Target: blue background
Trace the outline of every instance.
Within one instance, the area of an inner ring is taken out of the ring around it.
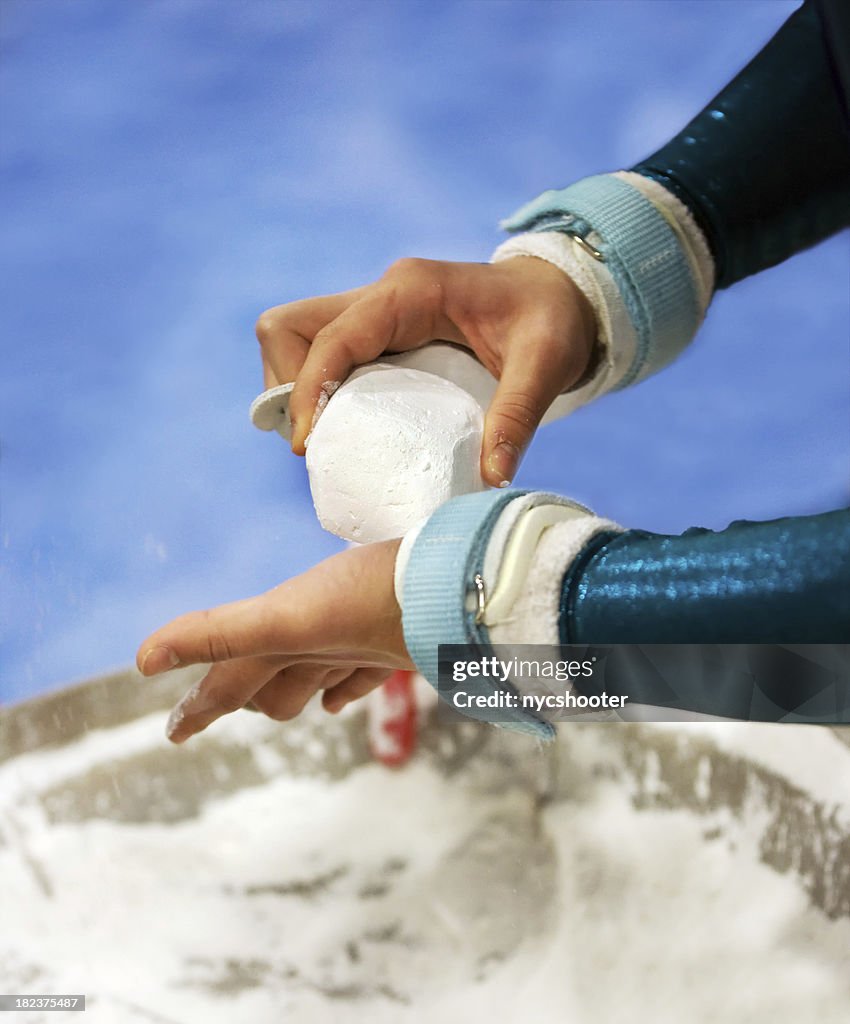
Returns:
[[[636,162],[680,129],[764,43],[796,3],[638,0],[309,3],[266,0],[1,0],[0,140],[2,364],[0,481],[2,556],[0,701],[8,701],[127,663],[146,633],[177,613],[254,593],[304,569],[339,547],[314,521],[304,468],[279,439],[252,430],[246,408],[262,386],[253,323],[265,306],[366,283],[400,255],[484,261],[500,239],[496,222],[541,190]],[[671,369],[627,393],[611,396],[540,433],[517,483],[563,491],[625,524],[661,531],[823,510],[848,501],[848,248],[845,234],[717,297],[697,342]]]

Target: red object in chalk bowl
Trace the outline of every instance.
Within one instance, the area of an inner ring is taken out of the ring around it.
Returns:
[[[400,670],[393,673],[382,685],[372,692],[368,705],[369,746],[374,758],[389,767],[399,767],[407,761],[415,750],[417,739],[417,714],[413,672]]]

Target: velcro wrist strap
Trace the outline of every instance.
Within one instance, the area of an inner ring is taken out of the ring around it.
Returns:
[[[438,685],[438,648],[440,644],[470,644],[485,653],[489,644],[487,628],[475,621],[476,610],[468,605],[468,595],[474,591],[474,577],[482,572],[485,552],[492,527],[506,504],[529,492],[513,490],[492,490],[458,497],[441,506],[432,514],[415,541],[405,573],[403,600],[403,627],[407,649],[420,671],[434,687]],[[504,710],[502,725],[546,739],[552,738],[555,728],[528,712],[518,708]],[[489,678],[470,679],[469,692],[488,696],[495,691]],[[504,687],[513,690],[507,682]]]
[[[611,175],[597,175],[582,180],[564,189],[546,191],[501,224],[508,232],[558,230],[582,239],[598,252],[616,282],[637,334],[637,347],[634,362],[617,387],[622,388],[672,361],[693,336],[700,322],[698,298],[688,261],[672,228],[655,206],[633,186]]]

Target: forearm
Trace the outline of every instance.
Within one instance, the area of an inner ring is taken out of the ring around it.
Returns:
[[[437,685],[437,644],[468,644],[485,652],[493,645],[540,644],[769,644],[830,643],[850,641],[850,510],[760,523],[734,523],[726,531],[690,530],[676,538],[626,530],[549,494],[491,493],[457,499],[442,508],[401,548],[402,562],[397,578],[408,650],[424,675]],[[718,688],[713,674],[694,669],[679,681],[677,694],[666,705],[726,717],[748,717],[750,694],[737,685]],[[561,508],[561,520],[540,530],[531,557],[518,565],[513,540],[546,507]],[[517,712],[506,725],[547,736],[546,722],[527,712]],[[630,681],[631,703],[658,703],[650,678]],[[789,699],[805,704],[808,680],[801,677]],[[501,599],[506,576],[518,583],[507,604]],[[485,605],[475,610],[480,594]]]
[[[637,382],[663,368],[680,354],[698,331],[714,290],[779,262],[850,224],[850,141],[839,100],[841,85],[824,47],[817,11],[806,3],[754,59],[674,140],[627,172],[598,175],[562,189],[549,189],[502,223],[515,236],[497,249],[494,259],[531,254],[560,266],[584,293],[595,312],[602,357],[594,373],[574,395],[576,405]]]
[[[840,104],[840,88],[825,45],[822,26],[815,7],[810,1],[796,11],[762,50],[676,137],[632,169],[662,183],[690,208],[708,239],[715,262],[717,285],[720,289],[779,262],[850,225],[850,140]]]
[[[768,522],[737,522],[720,532],[694,528],[677,537],[630,531],[608,538],[594,549],[586,549],[565,574],[562,591],[559,640],[563,643],[816,643],[850,641],[850,510],[840,510],[807,517],[784,518]]]

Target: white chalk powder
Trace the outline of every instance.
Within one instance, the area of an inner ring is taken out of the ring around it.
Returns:
[[[340,388],[340,381],[326,381],[322,384],[320,393],[314,411],[311,424],[311,432],[328,403],[331,396]]]
[[[280,1022],[408,1024],[466,1019],[504,1024],[527,1020],[573,1024],[715,1024],[844,1023],[850,990],[850,920],[831,921],[809,904],[798,879],[760,863],[758,809],[743,824],[681,811],[636,810],[627,787],[592,771],[571,796],[537,811],[533,791],[504,784],[473,787],[474,763],[447,774],[422,759],[400,773],[367,765],[338,781],[280,776],[208,801],[199,816],[168,825],[96,820],[48,825],[34,800],[47,786],[82,777],[131,752],[165,766],[182,759],[162,738],[162,714],[83,738],[67,748],[20,756],[0,767],[0,991],[87,992],[89,1024]],[[793,733],[813,763],[839,763],[840,749],[824,731],[748,727],[750,734],[783,748],[782,732]],[[216,724],[217,739],[249,751],[277,726],[257,716],[238,715]],[[577,764],[605,766],[602,732],[578,727],[562,736]],[[33,1013],[27,1024],[77,1024],[72,1015]],[[669,727],[686,744],[688,727]]]

